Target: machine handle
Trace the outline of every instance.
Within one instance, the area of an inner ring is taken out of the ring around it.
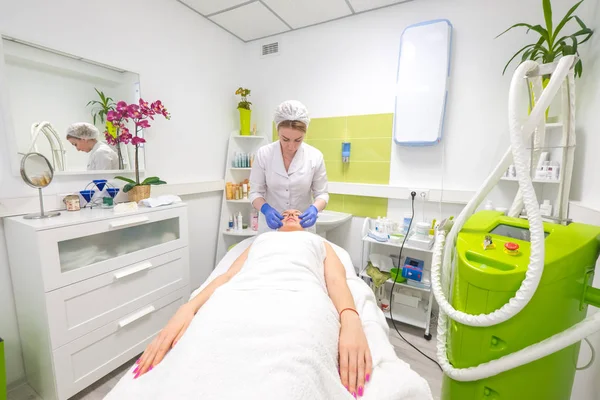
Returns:
[[[588,282],[593,281],[594,269],[587,271],[585,276],[584,283],[584,288],[583,299],[581,305],[580,310],[584,310],[583,309],[584,304],[588,304],[598,308],[600,308],[600,289],[594,287]]]
[[[151,305],[130,316],[118,322],[119,327],[122,328],[149,314],[155,311],[155,306]]]
[[[151,262],[145,262],[135,266],[134,266],[128,269],[115,273],[114,276],[115,280],[118,280],[130,275],[149,269],[153,266]]]
[[[137,225],[146,223],[150,220],[148,216],[141,216],[143,217],[134,218],[112,222],[109,225],[110,229],[114,229]]]

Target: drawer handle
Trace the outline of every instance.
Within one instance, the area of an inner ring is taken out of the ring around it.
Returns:
[[[115,279],[118,280],[136,273],[149,269],[153,266],[151,262],[145,262],[140,264],[122,271],[115,273],[114,276]]]
[[[148,216],[144,216],[142,217],[134,218],[112,222],[109,225],[111,230],[112,229],[120,228],[124,227],[137,225],[146,223],[150,220]]]
[[[155,311],[155,306],[151,305],[147,307],[128,317],[118,322],[120,328],[122,328],[149,314]]]

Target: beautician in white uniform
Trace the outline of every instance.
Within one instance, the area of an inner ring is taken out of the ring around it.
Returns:
[[[67,130],[66,138],[79,151],[89,153],[87,166],[87,170],[119,170],[119,165],[118,156],[116,152],[111,149],[107,144],[98,141],[99,133],[98,129],[92,124],[82,122],[72,124]]]
[[[301,210],[301,226],[314,232],[318,213],[325,208],[329,199],[327,175],[322,153],[317,149],[303,142],[310,121],[306,107],[298,101],[286,101],[277,108],[274,119],[280,140],[260,148],[255,157],[250,176],[250,188],[249,199],[255,209],[260,211],[259,231],[263,232],[281,227],[282,212],[289,209]]]

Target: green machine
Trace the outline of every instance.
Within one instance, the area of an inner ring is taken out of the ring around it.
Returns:
[[[574,223],[567,226],[545,223],[545,258],[543,275],[534,296],[521,312],[505,322],[489,327],[473,327],[450,321],[447,345],[448,359],[455,368],[472,367],[510,354],[555,335],[580,322],[586,317],[588,303],[600,308],[600,290],[591,287],[595,266],[600,250],[600,227]],[[528,220],[506,217],[501,212],[481,211],[470,217],[459,233],[456,244],[457,261],[451,304],[457,310],[474,315],[490,313],[506,304],[515,294],[525,277],[529,262],[530,249]],[[577,343],[536,361],[482,380],[461,383],[444,375],[442,400],[570,400],[580,347]]]
[[[2,338],[0,338],[0,400],[7,400],[6,373],[5,367],[4,346],[4,342]]]

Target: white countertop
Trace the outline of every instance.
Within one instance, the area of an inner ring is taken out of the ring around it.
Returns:
[[[186,207],[184,202],[176,204],[151,208],[138,206],[138,210],[129,212],[119,213],[115,213],[113,209],[94,208],[92,209],[86,208],[79,211],[71,211],[61,210],[61,215],[52,218],[40,219],[26,219],[20,216],[5,218],[5,224],[7,220],[29,226],[36,230],[54,229],[59,227],[87,223],[97,221],[128,217],[148,213],[161,211],[171,209]]]

